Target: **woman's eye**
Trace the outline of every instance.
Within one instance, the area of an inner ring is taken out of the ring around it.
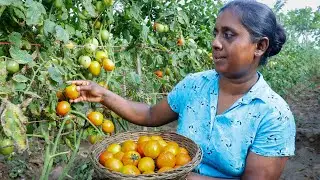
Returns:
[[[229,39],[233,37],[233,34],[229,32],[225,32],[227,33],[224,33],[224,38]]]

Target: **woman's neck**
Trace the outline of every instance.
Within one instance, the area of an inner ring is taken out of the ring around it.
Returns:
[[[257,81],[259,77],[258,73],[256,72],[252,72],[254,73],[247,74],[239,78],[229,78],[222,75],[220,75],[219,85],[219,89],[223,91],[225,93],[232,95],[241,95],[247,93],[250,89]]]

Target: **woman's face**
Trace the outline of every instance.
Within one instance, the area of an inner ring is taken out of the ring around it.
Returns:
[[[213,53],[213,59],[215,66],[215,70],[221,74],[227,77],[232,78],[239,78],[245,75],[245,74],[255,72],[257,67],[259,63],[259,59],[255,57],[255,51],[257,47],[257,43],[252,43],[249,32],[246,29],[241,23],[238,18],[237,15],[230,10],[225,10],[218,16],[214,30],[214,39],[212,43]]]

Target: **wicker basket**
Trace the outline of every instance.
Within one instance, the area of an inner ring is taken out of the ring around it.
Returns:
[[[124,179],[129,180],[129,179],[136,180],[154,180],[159,179],[163,180],[180,179],[185,179],[189,172],[190,172],[201,162],[202,156],[202,152],[199,146],[190,139],[173,132],[149,132],[143,131],[141,132],[128,132],[117,134],[112,137],[107,138],[100,142],[90,147],[90,158],[94,166],[96,174],[100,179],[105,179],[120,180]],[[178,142],[179,146],[183,147],[187,149],[192,160],[187,164],[178,168],[173,169],[173,170],[161,173],[148,174],[144,174],[136,176],[121,174],[123,173],[114,172],[110,171],[100,164],[98,159],[100,154],[105,150],[107,146],[113,143],[117,143],[121,144],[123,142],[127,140],[132,140],[137,141],[139,137],[143,135],[149,136],[154,135],[160,135],[164,140],[169,141],[173,141]]]

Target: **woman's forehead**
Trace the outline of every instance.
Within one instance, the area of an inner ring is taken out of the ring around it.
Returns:
[[[224,10],[226,11],[222,11],[218,16],[216,21],[215,28],[220,29],[218,28],[228,27],[234,29],[244,28],[241,22],[238,14],[231,10]]]

